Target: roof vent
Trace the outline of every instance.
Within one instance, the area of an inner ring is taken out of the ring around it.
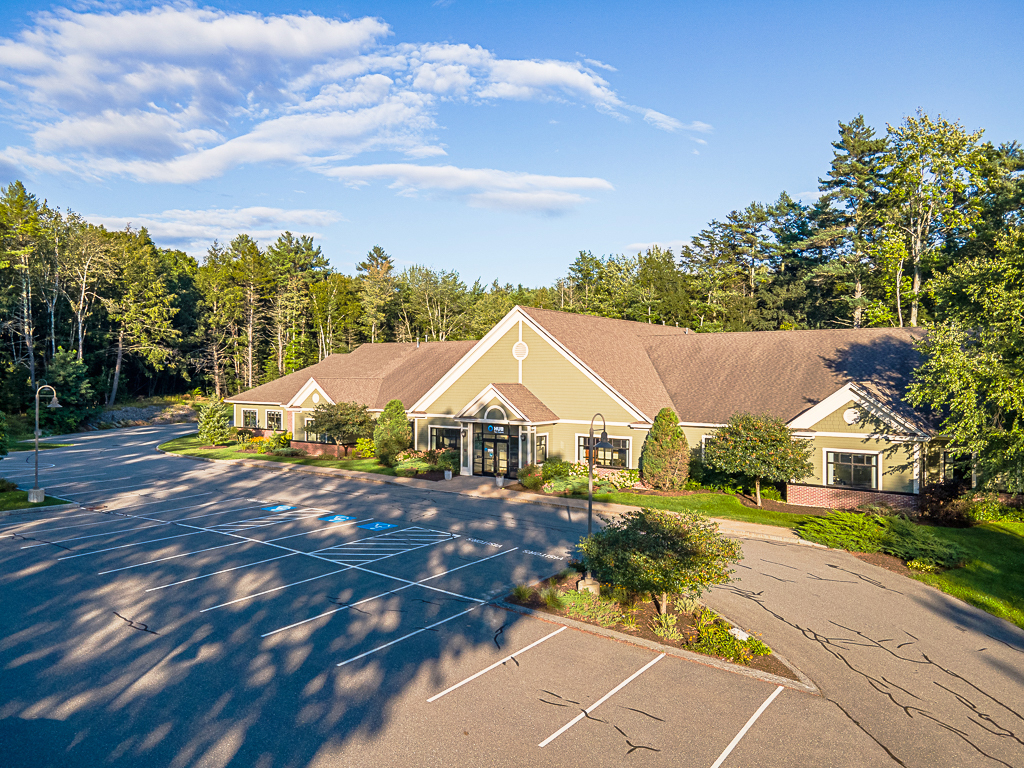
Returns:
[[[528,356],[529,350],[527,344],[522,341],[517,341],[512,348],[512,353],[514,358],[519,361],[523,360]]]

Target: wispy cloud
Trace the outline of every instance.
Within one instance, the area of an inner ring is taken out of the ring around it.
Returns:
[[[271,242],[283,231],[288,230],[298,234],[321,236],[317,229],[344,219],[335,211],[312,209],[286,209],[267,207],[244,207],[246,208],[188,210],[174,209],[156,213],[125,217],[116,217],[93,214],[87,216],[88,220],[114,230],[124,229],[127,225],[136,228],[145,227],[154,238],[164,244],[182,249],[194,255],[202,255],[214,239],[226,243],[242,231],[262,242]]]
[[[399,194],[412,197],[421,192],[439,192],[464,196],[470,204],[477,207],[498,208],[543,213],[551,215],[563,213],[587,200],[580,192],[612,191],[613,186],[604,179],[592,177],[572,177],[519,173],[490,169],[468,169],[450,165],[438,166],[426,166],[411,164],[376,164],[338,167],[324,170],[325,174],[354,186],[363,186],[375,181],[384,181]]]
[[[274,163],[342,176],[347,162],[367,152],[391,152],[415,160],[446,155],[446,148],[436,138],[438,111],[449,101],[477,104],[505,99],[581,103],[624,121],[633,113],[658,130],[707,133],[712,127],[698,121],[687,124],[651,108],[629,104],[595,70],[616,71],[598,60],[504,59],[479,46],[442,43],[389,43],[393,30],[380,18],[341,20],[312,14],[268,16],[223,11],[181,3],[142,10],[61,10],[35,15],[33,24],[15,36],[0,41],[0,102],[29,140],[0,150],[0,166],[70,173],[94,180],[120,176],[146,182],[192,183],[222,175],[242,165]],[[541,210],[563,209],[584,199],[569,189],[509,189],[483,186],[465,198],[471,203],[529,210],[533,199]]]

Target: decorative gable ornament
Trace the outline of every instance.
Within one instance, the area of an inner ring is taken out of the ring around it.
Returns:
[[[528,345],[524,342],[520,340],[513,345],[512,352],[514,358],[518,361],[522,361],[528,356],[529,350]]]
[[[845,423],[851,425],[861,421],[861,411],[855,407],[850,407],[844,411],[842,416]]]

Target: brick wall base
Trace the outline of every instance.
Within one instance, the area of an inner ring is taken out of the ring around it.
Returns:
[[[847,489],[830,486],[813,486],[788,484],[787,489],[787,502],[791,504],[839,509],[855,509],[861,505],[875,503],[884,503],[896,509],[914,511],[918,510],[919,497],[914,495]]]
[[[346,452],[346,447],[337,445],[321,443],[307,442],[291,440],[290,447],[303,450],[310,456],[330,456],[340,458],[347,458],[353,446],[348,446],[350,451]]]

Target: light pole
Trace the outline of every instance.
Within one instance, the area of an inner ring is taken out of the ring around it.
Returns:
[[[45,499],[45,490],[40,488],[38,480],[38,457],[40,432],[39,423],[40,391],[47,388],[53,392],[53,396],[47,408],[61,408],[57,398],[56,390],[51,385],[43,384],[37,390],[35,396],[35,429],[34,433],[35,441],[35,476],[33,488],[28,491],[28,499],[29,503],[42,503]]]
[[[610,449],[614,447],[608,440],[605,419],[602,414],[598,413],[592,417],[587,444],[588,468],[588,538],[592,533],[593,487],[593,479],[596,450],[601,449]],[[577,585],[578,591],[589,591],[596,595],[600,595],[600,584],[593,577],[589,569],[584,578]],[[602,429],[600,441],[595,441],[594,428],[594,423],[597,417],[602,417]]]

